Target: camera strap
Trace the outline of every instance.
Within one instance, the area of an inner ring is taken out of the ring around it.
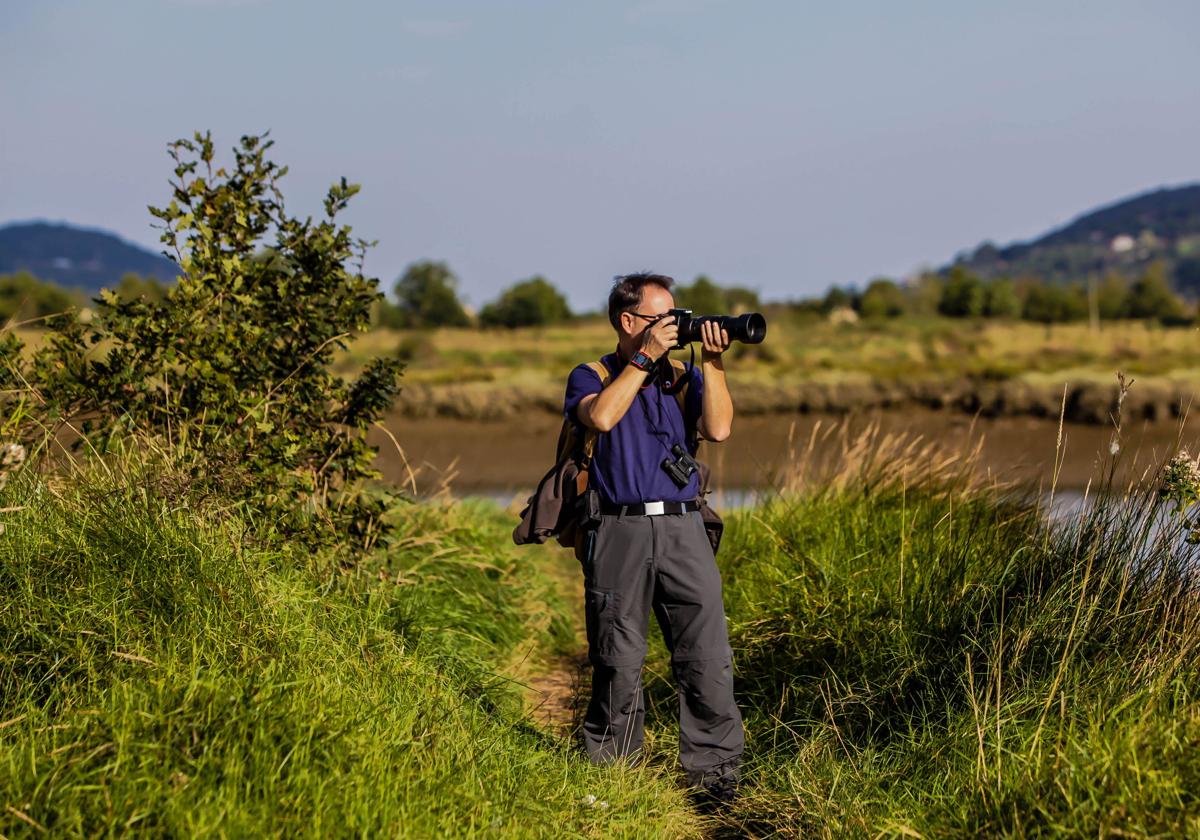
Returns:
[[[663,372],[671,374],[670,379],[663,379],[663,389],[667,394],[675,395],[682,391],[690,380],[691,373],[695,366],[694,362],[695,352],[694,344],[689,345],[690,353],[689,363],[681,363],[678,367],[665,353],[660,362],[663,366]],[[680,408],[683,408],[682,400],[680,400]]]

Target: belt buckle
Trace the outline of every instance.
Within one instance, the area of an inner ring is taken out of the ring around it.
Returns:
[[[665,504],[663,501],[645,502],[644,505],[644,515],[661,515],[665,513]]]

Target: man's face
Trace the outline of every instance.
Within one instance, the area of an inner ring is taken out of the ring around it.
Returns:
[[[632,338],[637,338],[659,318],[675,307],[673,296],[668,290],[653,284],[649,284],[643,287],[641,300],[638,306],[631,311],[621,312],[620,321],[624,332]]]

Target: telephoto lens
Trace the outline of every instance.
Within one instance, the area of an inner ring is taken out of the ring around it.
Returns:
[[[685,349],[689,343],[702,340],[702,325],[708,321],[716,322],[719,328],[726,330],[731,341],[738,341],[750,344],[759,344],[765,339],[767,327],[765,317],[759,313],[748,313],[737,316],[719,315],[692,316],[691,310],[681,309],[668,310],[668,316],[675,316],[678,327],[678,344],[672,349]]]

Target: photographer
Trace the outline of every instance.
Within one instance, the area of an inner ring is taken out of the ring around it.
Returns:
[[[590,480],[600,497],[600,523],[588,534],[583,561],[587,633],[593,672],[592,693],[583,728],[588,754],[595,763],[638,757],[643,743],[644,702],[641,678],[650,610],[655,614],[669,651],[680,698],[679,758],[690,782],[709,803],[728,803],[734,798],[737,773],[743,748],[743,723],[733,695],[731,656],[723,607],[720,577],[697,503],[700,479],[686,456],[695,455],[695,434],[714,443],[728,438],[734,411],[726,384],[722,355],[731,342],[728,332],[712,322],[702,324],[702,365],[691,369],[683,410],[664,386],[672,371],[666,353],[676,346],[680,328],[667,313],[674,308],[671,277],[644,273],[617,277],[609,297],[609,317],[618,335],[616,351],[601,358],[610,375],[607,388],[587,365],[576,366],[568,379],[564,409],[566,418],[598,431]]]

